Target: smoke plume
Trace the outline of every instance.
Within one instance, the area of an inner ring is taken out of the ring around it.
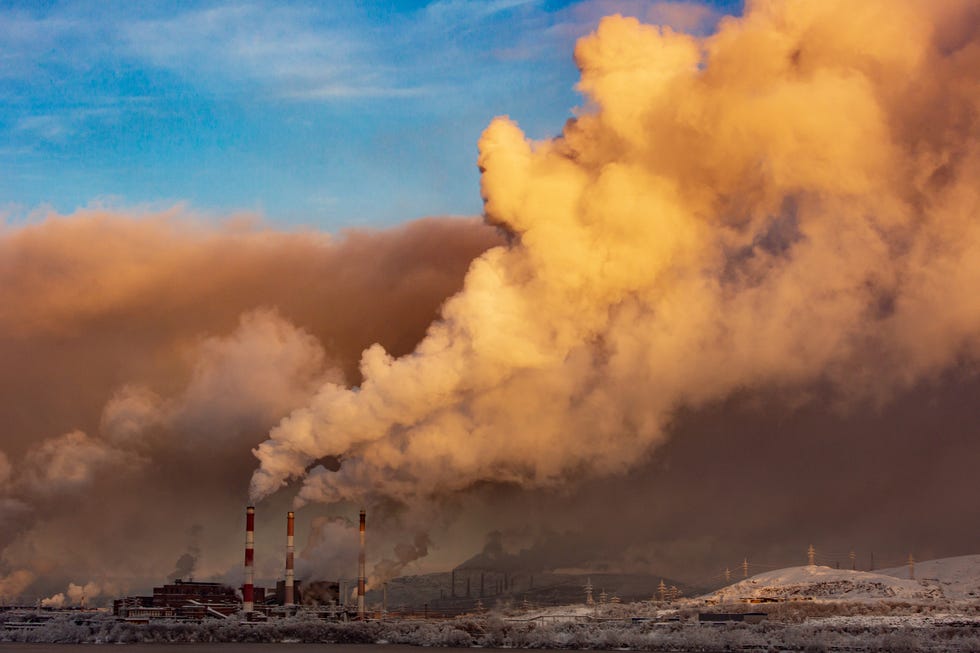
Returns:
[[[261,464],[251,479],[252,497],[265,498],[295,479],[303,479],[297,502],[396,501],[411,507],[489,483],[531,488],[568,488],[586,480],[620,475],[649,460],[684,411],[713,405],[739,393],[777,393],[781,403],[803,406],[818,397],[840,409],[875,406],[980,355],[980,190],[979,18],[969,3],[801,1],[748,3],[743,18],[723,18],[715,35],[699,38],[618,16],[607,17],[574,50],[586,105],[554,140],[530,142],[508,117],[495,118],[478,143],[486,221],[513,234],[513,243],[486,251],[471,264],[461,291],[450,299],[413,352],[400,356],[377,343],[363,352],[359,384],[325,383],[254,451]],[[312,464],[326,455],[343,459],[336,472]]]
[[[714,34],[698,37],[612,15],[575,48],[585,103],[557,138],[531,143],[511,119],[494,119],[478,143],[486,219],[424,219],[389,230],[279,231],[248,215],[217,221],[179,207],[164,212],[89,210],[0,227],[0,599],[101,602],[122,592],[144,593],[172,572],[239,585],[246,485],[261,502],[257,516],[257,583],[271,584],[283,569],[283,512],[299,495],[297,576],[306,580],[354,578],[357,507],[369,509],[368,553],[374,582],[406,569],[453,567],[483,549],[488,530],[503,534],[482,557],[508,568],[636,569],[684,579],[718,564],[803,562],[806,545],[886,559],[976,552],[980,326],[980,13],[970,0],[749,1],[743,17],[721,19]],[[704,32],[717,16],[692,4],[654,3],[645,16]],[[582,22],[607,3],[575,7]],[[187,535],[194,524],[207,524],[198,540]]]
[[[0,599],[31,601],[47,596],[76,604],[82,590],[90,604],[122,591],[145,592],[170,577],[221,578],[240,565],[244,491],[254,461],[249,452],[279,420],[308,401],[325,381],[358,383],[357,359],[364,348],[379,340],[402,354],[412,350],[444,299],[460,288],[462,275],[472,258],[501,240],[496,232],[473,219],[425,219],[387,230],[355,230],[334,236],[312,231],[277,231],[248,216],[232,217],[220,223],[179,208],[159,214],[89,210],[0,228],[0,421],[4,426],[0,468]],[[260,513],[258,552],[272,573],[282,573],[280,523],[284,508]]]

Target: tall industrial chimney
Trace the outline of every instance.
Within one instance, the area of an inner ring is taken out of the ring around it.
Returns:
[[[294,521],[294,512],[290,510],[287,515],[286,550],[285,589],[285,596],[284,605],[289,606],[294,605]]]
[[[365,510],[361,508],[359,518],[359,531],[360,535],[359,558],[358,593],[358,618],[363,621],[365,617],[366,556],[365,539],[366,515]]]
[[[245,559],[244,568],[245,576],[243,588],[243,611],[247,614],[254,611],[254,516],[255,510],[253,506],[248,506],[246,510],[246,526]]]

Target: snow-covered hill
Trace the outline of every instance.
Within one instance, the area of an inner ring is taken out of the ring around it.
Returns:
[[[915,563],[915,576],[918,580],[941,589],[944,596],[952,600],[980,600],[980,554],[938,559]],[[877,573],[898,578],[908,578],[909,570],[907,566],[881,570]]]
[[[942,589],[937,585],[902,578],[882,573],[834,569],[826,566],[802,566],[788,568],[762,573],[716,591],[705,598],[727,602],[734,602],[751,598],[764,598],[780,600],[804,599],[851,600],[886,599],[899,599],[932,600],[945,598]]]

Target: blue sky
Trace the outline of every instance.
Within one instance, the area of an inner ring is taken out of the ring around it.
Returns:
[[[556,135],[581,99],[573,89],[578,76],[571,57],[575,39],[593,29],[599,16],[618,12],[701,32],[711,29],[720,14],[740,11],[739,0],[718,0],[705,9],[641,0],[434,2],[130,2],[126,1],[44,2],[0,2],[0,218],[16,222],[52,209],[64,214],[86,206],[162,208],[179,202],[206,213],[260,212],[272,223],[334,229],[358,225],[383,226],[426,215],[478,214],[481,209],[475,143],[492,116],[508,114],[534,139]]]

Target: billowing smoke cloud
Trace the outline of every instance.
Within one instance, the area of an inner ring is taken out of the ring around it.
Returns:
[[[473,219],[426,219],[388,230],[354,230],[334,237],[312,231],[275,231],[251,218],[233,218],[222,224],[176,209],[160,214],[127,214],[92,210],[1,229],[0,238],[0,420],[5,430],[0,459],[0,599],[32,601],[45,596],[65,604],[103,601],[121,591],[145,592],[172,576],[218,577],[239,584],[245,490],[254,460],[249,452],[281,418],[310,401],[317,388],[327,382],[359,382],[357,363],[361,350],[376,341],[405,354],[419,341],[443,300],[459,289],[465,268],[476,255],[501,241],[498,233]],[[273,573],[281,573],[283,505],[259,512],[259,554]]]
[[[110,590],[115,588],[105,588],[98,583],[91,581],[83,585],[73,583],[69,583],[67,590],[48,597],[41,600],[42,607],[61,608],[70,605],[86,607],[94,600],[103,594],[104,589]]]
[[[298,537],[309,536],[296,569],[303,580],[354,578],[356,564],[356,508],[369,507],[368,551],[375,581],[423,556],[449,567],[482,549],[487,531],[501,529],[495,563],[518,568],[636,569],[688,578],[695,568],[743,559],[792,563],[810,542],[885,558],[881,546],[900,556],[975,552],[977,439],[980,248],[978,214],[979,16],[973,2],[750,2],[744,18],[721,20],[716,34],[701,39],[621,18],[608,18],[576,48],[587,105],[556,140],[532,143],[507,118],[493,121],[479,144],[487,219],[510,237],[475,220],[429,219],[385,231],[354,231],[334,237],[311,231],[279,232],[243,216],[219,225],[183,210],[135,215],[93,210],[0,229],[0,447],[0,598],[65,597],[95,582],[98,602],[124,591],[144,592],[196,558],[194,577],[239,584],[244,495],[259,450],[254,496],[266,495],[301,477]],[[283,517],[293,493],[281,492],[260,503],[257,523],[259,583],[271,582],[282,571]],[[655,5],[645,16],[704,31],[717,17],[694,6]],[[187,542],[193,524],[205,524],[198,553]]]
[[[62,591],[56,594],[41,600],[41,606],[44,607],[59,609],[64,607],[67,600],[65,595]]]
[[[379,344],[363,352],[360,384],[324,384],[309,402],[276,427],[255,452],[261,464],[250,484],[253,498],[267,497],[294,479],[304,479],[298,502],[383,501],[415,506],[488,483],[549,489],[623,473],[649,460],[683,410],[716,404],[738,393],[780,393],[780,404],[804,405],[817,396],[841,409],[880,404],[980,354],[980,83],[980,20],[970,3],[808,1],[749,3],[743,18],[725,18],[713,36],[698,38],[613,15],[579,43],[575,53],[588,106],[554,140],[531,143],[507,117],[494,120],[479,142],[486,219],[515,235],[512,245],[490,249],[471,264],[462,291],[449,300],[412,354],[400,356]],[[336,473],[311,464],[327,455],[344,462]]]
[[[68,598],[73,604],[86,605],[88,601],[98,596],[102,593],[102,588],[98,583],[90,582],[83,585],[79,585],[74,583],[70,583],[66,594]]]

